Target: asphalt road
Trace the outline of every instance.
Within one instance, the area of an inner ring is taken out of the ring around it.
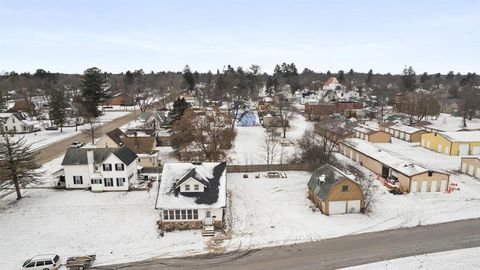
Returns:
[[[54,143],[46,146],[40,149],[37,160],[39,164],[43,164],[52,160],[65,153],[66,149],[74,142],[80,142],[89,143],[91,142],[91,138],[89,134],[81,133],[79,134],[68,138]],[[122,126],[136,119],[139,114],[138,110],[129,114],[104,124],[100,126],[95,129],[95,138],[99,138],[105,133]],[[87,124],[78,127],[79,130],[87,128]]]
[[[433,225],[347,236],[315,242],[275,247],[218,255],[207,255],[191,257],[164,259],[155,259],[132,263],[106,266],[93,268],[106,270],[111,269],[141,270],[170,269],[180,270],[195,269],[226,269],[230,270],[251,269],[273,270],[286,269],[304,270],[321,269],[334,269],[384,260],[415,255],[480,246],[480,219],[466,220]]]

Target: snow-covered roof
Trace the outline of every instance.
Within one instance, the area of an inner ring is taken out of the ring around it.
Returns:
[[[480,160],[480,155],[472,155],[470,156],[466,156],[460,157],[463,159],[476,159]]]
[[[355,129],[353,130],[358,131],[362,133],[371,134],[379,131],[377,130],[363,125],[359,125],[353,128]]]
[[[221,208],[226,206],[226,163],[211,162],[195,163],[177,163],[164,163],[163,168],[162,175],[156,204],[156,208],[171,209],[188,209],[211,208]],[[180,193],[177,184],[186,175],[193,171],[197,174],[207,179],[208,183],[207,187],[204,192],[193,193],[189,193],[188,196]]]
[[[345,145],[349,146],[355,150],[378,161],[407,176],[411,176],[415,175],[429,171],[429,170],[423,167],[404,160],[396,157],[380,149],[368,142],[360,139],[353,138],[349,138],[342,141]]]
[[[441,132],[437,133],[449,140],[455,142],[480,142],[480,131],[461,131],[457,132]]]
[[[400,132],[404,132],[408,134],[412,134],[423,130],[415,127],[399,124],[394,124],[396,125],[389,126],[388,128],[400,131]]]

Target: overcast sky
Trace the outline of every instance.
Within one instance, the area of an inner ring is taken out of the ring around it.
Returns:
[[[281,1],[277,0],[167,1],[70,0],[7,1],[0,0],[0,71],[34,71],[38,68],[56,72],[80,73],[89,67],[96,66],[106,71],[117,72],[142,68],[146,71],[181,70],[188,63],[193,70],[214,72],[226,65],[249,67],[252,63],[260,65],[263,71],[271,73],[275,64],[285,62],[294,62],[300,72],[305,67],[321,72],[344,70],[366,71],[400,73],[405,65],[412,65],[417,72],[480,72],[480,1],[453,0],[449,1],[433,0],[362,1],[354,0]]]

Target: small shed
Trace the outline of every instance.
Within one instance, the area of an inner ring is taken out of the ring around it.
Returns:
[[[255,115],[251,112],[245,111],[244,114],[243,112],[239,118],[238,126],[255,126],[257,123],[257,119]]]
[[[326,215],[354,213],[358,213],[364,208],[364,197],[362,189],[359,183],[353,179],[353,177],[346,174],[330,164],[326,163],[314,171],[308,183],[309,197],[320,209]]]

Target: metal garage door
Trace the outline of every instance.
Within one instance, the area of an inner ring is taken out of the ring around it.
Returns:
[[[347,201],[347,209],[348,213],[359,213],[361,209],[361,207],[360,200],[350,200],[352,201]]]
[[[346,213],[347,207],[347,201],[330,201],[329,204],[329,215],[339,214],[343,214]]]
[[[470,144],[460,144],[459,147],[459,155],[468,155],[469,145]]]
[[[437,182],[436,180],[433,180],[431,181],[430,192],[437,192]]]
[[[442,153],[442,146],[440,143],[438,146],[438,152]]]
[[[441,180],[440,191],[441,192],[447,191],[447,180]]]
[[[468,174],[472,176],[474,175],[474,166],[472,166],[474,165],[470,166],[468,170]]]
[[[473,155],[477,155],[480,154],[480,146],[474,146],[472,152]]]
[[[411,189],[410,192],[412,193],[416,193],[417,191],[417,181],[412,181],[411,185]]]
[[[427,181],[422,181],[421,184],[422,182],[421,187],[421,192],[427,192],[428,191],[427,188]]]
[[[410,134],[406,134],[405,140],[408,141],[410,141]]]
[[[479,166],[476,170],[476,177],[479,178],[480,178],[480,168]]]
[[[467,171],[468,164],[464,163],[462,163],[461,167],[461,171],[464,173],[468,172]]]

